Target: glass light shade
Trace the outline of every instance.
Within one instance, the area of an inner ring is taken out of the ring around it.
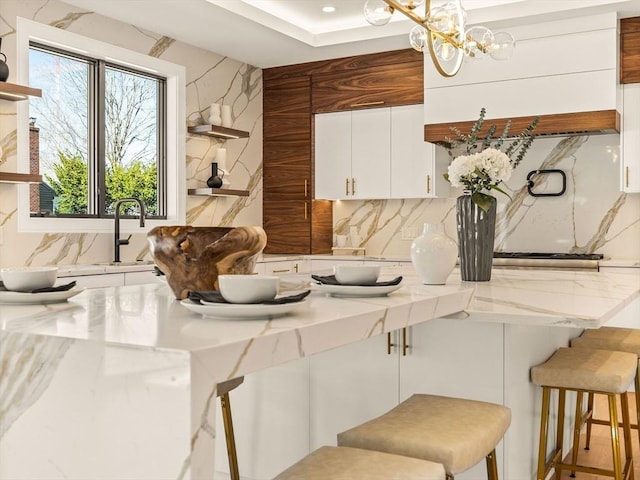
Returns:
[[[494,43],[494,35],[488,28],[481,26],[475,26],[468,29],[465,33],[464,45],[465,53],[468,56],[472,59],[481,59],[487,54]]]
[[[411,45],[413,49],[417,50],[418,52],[422,52],[426,46],[427,38],[426,36],[427,34],[426,30],[420,25],[415,25],[417,26],[413,27],[409,35],[410,46]]]
[[[447,62],[453,60],[459,50],[454,46],[442,39],[438,38],[434,40],[434,51],[437,57],[441,60]]]
[[[515,49],[515,39],[509,32],[496,32],[494,35],[494,40],[490,48],[489,55],[496,60],[507,60],[511,58]]]
[[[365,18],[371,25],[378,26],[386,25],[390,21],[393,14],[392,9],[382,0],[366,0],[363,10]]]

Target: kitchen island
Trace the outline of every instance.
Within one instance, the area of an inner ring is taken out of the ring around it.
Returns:
[[[476,324],[560,330],[568,327],[574,336],[581,328],[596,328],[608,322],[640,295],[640,276],[618,273],[495,269],[492,282],[462,283],[456,270],[444,286],[421,286],[411,267],[383,270],[385,276],[404,275],[403,287],[387,297],[357,298],[331,298],[316,290],[291,315],[271,320],[222,320],[205,318],[184,308],[164,285],[146,285],[86,290],[63,304],[3,306],[0,312],[0,365],[2,369],[0,395],[0,479],[98,478],[105,479],[213,478],[216,467],[227,459],[214,457],[216,429],[215,389],[217,382],[303,360],[323,357],[405,328],[438,321],[463,326]],[[291,276],[290,287],[304,288],[309,276]],[[519,379],[529,379],[525,361],[517,363]],[[515,399],[500,392],[499,399],[511,407]],[[426,372],[440,369],[440,365],[429,363],[419,367]],[[446,350],[457,351],[465,345],[450,345]],[[301,445],[301,453],[316,446]],[[253,398],[258,403],[268,402],[269,398]],[[559,343],[567,342],[565,335],[558,335]],[[530,413],[522,413],[531,424]],[[424,388],[416,383],[414,391]],[[295,411],[289,412],[295,423]]]

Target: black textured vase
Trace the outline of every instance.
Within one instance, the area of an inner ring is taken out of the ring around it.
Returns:
[[[223,181],[222,180],[218,175],[218,165],[215,161],[211,165],[212,169],[212,173],[207,182],[206,181],[208,187],[213,188],[219,188],[223,185]]]
[[[6,62],[6,56],[0,52],[0,56],[4,57],[2,58],[4,59],[0,59],[0,81],[4,81],[3,82],[7,80],[9,75],[9,70],[8,66]]]
[[[496,199],[491,197],[491,205],[487,213],[471,201],[471,195],[463,195],[457,198],[457,216],[458,246],[461,276],[463,281],[489,281],[491,277],[495,233],[496,211]]]

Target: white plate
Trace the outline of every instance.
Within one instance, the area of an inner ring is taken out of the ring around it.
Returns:
[[[44,292],[36,293],[5,291],[0,291],[0,304],[45,304],[62,302],[82,292],[85,289],[71,289],[66,291]]]
[[[398,290],[402,285],[370,286],[335,285],[319,284],[313,284],[314,288],[331,296],[340,297],[372,297],[385,296],[394,291]]]
[[[293,303],[277,304],[235,304],[206,302],[199,304],[187,299],[180,302],[183,306],[192,311],[209,317],[224,318],[251,319],[263,319],[276,318],[284,315],[292,311],[305,303],[305,300]]]

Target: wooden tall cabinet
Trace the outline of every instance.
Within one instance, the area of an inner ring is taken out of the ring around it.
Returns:
[[[620,24],[620,83],[636,83],[640,82],[640,17],[632,17],[630,18],[621,19]]]
[[[313,182],[312,145],[313,120],[311,112],[311,76],[305,75],[288,78],[272,78],[265,70],[263,104],[263,225],[267,235],[266,253],[310,254],[331,252],[332,240],[332,210],[331,201],[313,201]]]
[[[333,241],[332,201],[315,199],[314,156],[314,114],[386,106],[416,104],[423,104],[423,55],[411,49],[393,51],[278,67],[263,70],[263,142],[263,224],[268,237],[265,253],[292,254],[309,254],[330,253]]]

